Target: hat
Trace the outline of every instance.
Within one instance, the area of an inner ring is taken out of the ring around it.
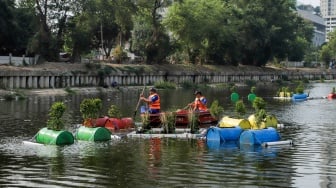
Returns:
[[[200,94],[201,95],[203,94],[199,91],[195,91],[194,94],[195,95]]]
[[[156,89],[154,88],[150,88],[151,93],[152,92],[156,92]]]

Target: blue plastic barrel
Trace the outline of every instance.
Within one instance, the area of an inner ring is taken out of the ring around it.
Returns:
[[[245,131],[241,133],[239,140],[240,144],[256,145],[260,145],[265,142],[273,142],[278,141],[280,140],[280,136],[276,129],[272,127],[269,127],[265,129],[253,130],[245,130]]]
[[[231,141],[238,141],[239,139],[240,134],[243,132],[243,129],[238,126],[234,127],[224,128],[215,127],[211,127],[207,130],[206,137],[207,141],[216,142],[221,143]]]
[[[223,143],[208,141],[207,140],[207,145],[208,149],[217,150],[238,150],[239,148],[238,142],[236,141],[230,141]]]
[[[308,95],[304,93],[305,94],[293,94],[292,99],[294,101],[302,101],[307,100]]]

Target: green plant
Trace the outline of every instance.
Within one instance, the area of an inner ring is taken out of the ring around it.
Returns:
[[[160,118],[161,124],[164,130],[162,131],[165,133],[172,133],[175,128],[175,122],[176,112],[169,112],[167,113],[160,113]]]
[[[112,53],[114,57],[118,64],[119,62],[119,64],[123,61],[121,60],[127,56],[126,51],[125,53],[120,45],[118,45],[113,51]]]
[[[190,127],[191,134],[192,133],[196,133],[198,131],[199,127],[198,114],[191,110],[190,110],[188,114],[188,127]]]
[[[161,81],[163,80],[159,81],[158,81],[154,83],[154,87],[160,89],[176,89],[177,85],[176,87],[176,83],[167,81]]]
[[[235,107],[235,111],[238,118],[241,118],[244,114],[245,116],[246,110],[245,106],[242,100],[240,100],[236,102]]]
[[[254,87],[253,85],[250,90],[251,93],[255,93],[256,89],[255,85]]]
[[[148,112],[146,112],[141,115],[142,129],[145,130],[150,128],[150,116]]]
[[[255,114],[253,115],[255,115],[256,123],[259,128],[261,127],[261,122],[262,124],[263,120],[264,122],[267,115],[267,113],[265,109],[266,103],[261,97],[256,97],[256,98],[253,102],[253,106],[255,110]]]
[[[210,111],[211,115],[217,118],[218,120],[220,116],[224,111],[224,109],[221,105],[220,107],[219,104],[218,100],[214,100],[216,101],[213,101],[210,107]]]
[[[332,89],[332,93],[335,94],[336,92],[336,88],[334,86]]]
[[[261,97],[256,97],[254,101],[253,100],[253,105],[252,105],[256,112],[257,111],[261,109],[265,109],[266,103]]]
[[[66,107],[64,103],[62,102],[56,102],[51,106],[48,116],[49,114],[49,118],[50,117],[47,122],[47,128],[53,130],[60,130],[64,129],[64,124],[62,118],[63,115],[66,109]]]
[[[304,87],[302,82],[301,81],[297,87],[296,86],[295,92],[299,94],[303,94],[304,90]]]
[[[108,115],[109,117],[120,118],[122,117],[122,114],[120,110],[117,106],[112,104],[109,109],[108,111]]]
[[[82,113],[82,117],[85,119],[92,118],[97,118],[99,117],[99,113],[102,107],[102,103],[101,99],[97,98],[94,98],[90,99],[85,99],[81,102],[80,107],[80,112]]]
[[[264,122],[267,115],[267,113],[265,109],[262,109],[258,110],[255,114],[255,118],[257,126],[260,128],[261,122],[262,124],[263,120]]]
[[[73,90],[69,87],[66,87],[65,90],[66,91],[68,95],[75,95],[76,93],[77,92]]]
[[[230,88],[231,93],[235,93],[237,89],[235,85],[232,85]]]

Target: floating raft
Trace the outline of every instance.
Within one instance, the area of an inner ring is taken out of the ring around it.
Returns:
[[[205,134],[207,129],[200,129],[200,133],[196,134],[195,134],[188,132],[181,132],[184,130],[178,129],[174,131],[178,133],[170,133],[166,134],[162,133],[138,133],[135,131],[132,132],[127,134],[127,137],[132,138],[173,138],[190,139],[199,139],[204,138]],[[188,131],[187,128],[186,131]]]

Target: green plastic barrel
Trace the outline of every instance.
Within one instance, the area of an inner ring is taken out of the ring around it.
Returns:
[[[111,133],[109,130],[104,127],[93,127],[95,128],[89,127],[81,126],[78,130],[76,134],[76,139],[86,141],[104,141],[111,140]]]
[[[239,99],[239,94],[235,92],[233,92],[230,96],[232,102],[237,102]]]
[[[255,100],[256,96],[254,93],[250,93],[248,96],[248,101],[253,102]]]
[[[52,130],[45,127],[40,130],[36,136],[36,142],[38,143],[52,145],[69,145],[74,143],[74,136],[69,132],[64,130],[58,131]]]

